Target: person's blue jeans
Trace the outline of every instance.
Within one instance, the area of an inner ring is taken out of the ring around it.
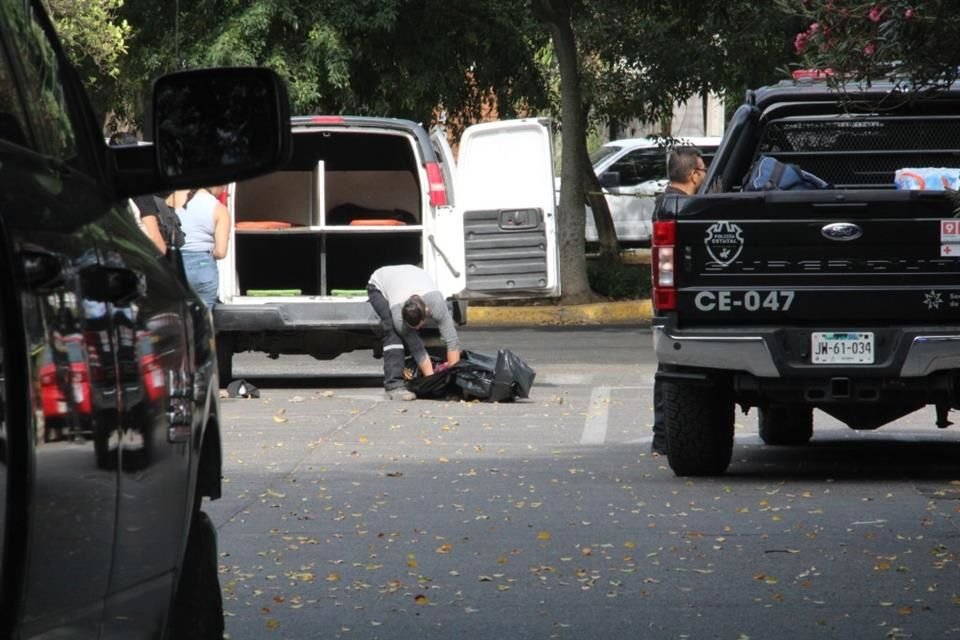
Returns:
[[[210,252],[200,251],[182,251],[183,262],[188,282],[194,290],[208,307],[212,308],[218,298],[219,276],[217,262]]]

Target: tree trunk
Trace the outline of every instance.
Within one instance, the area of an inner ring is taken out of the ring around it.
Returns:
[[[589,157],[583,178],[587,195],[587,201],[591,209],[598,235],[598,241],[600,258],[606,261],[619,262],[621,258],[619,244],[606,197],[603,193],[599,179],[590,164]]]
[[[569,304],[594,300],[587,277],[584,246],[585,206],[586,198],[584,177],[588,171],[592,173],[586,146],[586,121],[581,92],[577,48],[572,25],[572,9],[570,0],[538,0],[539,12],[548,24],[560,72],[562,137],[561,174],[561,189],[558,222],[560,271],[562,301]]]

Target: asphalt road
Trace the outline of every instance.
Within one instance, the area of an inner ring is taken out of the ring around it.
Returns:
[[[648,330],[606,328],[569,330],[467,330],[462,334],[467,348],[486,354],[507,346],[537,370],[530,399],[501,404],[436,401],[384,402],[377,360],[356,353],[328,364],[293,358],[237,357],[235,372],[261,388],[260,399],[223,399],[225,461],[224,498],[206,506],[218,528],[228,633],[235,640],[259,638],[722,638],[960,638],[960,472],[960,437],[955,429],[937,430],[927,410],[874,432],[853,432],[818,411],[813,442],[795,449],[761,446],[754,416],[738,414],[734,460],[727,475],[713,479],[675,478],[663,458],[649,454],[653,361]]]

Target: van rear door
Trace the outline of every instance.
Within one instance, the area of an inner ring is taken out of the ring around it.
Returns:
[[[560,291],[552,144],[551,132],[547,120],[523,119],[479,124],[467,128],[461,139],[455,177],[456,212],[462,221],[464,288],[462,296],[473,299],[494,298],[503,299],[559,296]]]

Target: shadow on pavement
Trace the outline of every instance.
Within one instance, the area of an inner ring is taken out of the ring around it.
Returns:
[[[758,477],[789,479],[811,478],[868,480],[917,478],[948,479],[956,478],[960,469],[960,441],[946,437],[939,439],[933,434],[925,434],[919,437],[878,433],[867,437],[815,439],[806,445],[794,447],[753,444],[739,444],[735,447],[731,464],[723,478],[752,480]]]
[[[336,375],[319,375],[301,376],[281,375],[263,376],[265,375],[240,376],[233,379],[243,379],[261,389],[303,389],[350,388],[355,387],[370,388],[383,386],[383,375],[348,375],[338,374]]]

